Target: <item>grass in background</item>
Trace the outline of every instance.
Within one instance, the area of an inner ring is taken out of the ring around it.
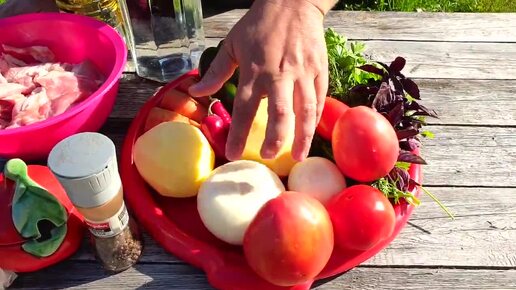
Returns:
[[[349,10],[364,10],[387,11],[405,11],[410,12],[417,11],[440,12],[516,12],[516,0],[342,0],[337,4],[336,9]]]

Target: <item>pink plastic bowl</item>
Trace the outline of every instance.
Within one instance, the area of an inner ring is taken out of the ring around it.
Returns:
[[[58,61],[76,63],[89,59],[95,64],[107,79],[103,85],[88,98],[62,114],[34,124],[19,128],[0,130],[0,159],[21,158],[27,161],[45,160],[53,146],[66,137],[77,133],[89,131],[98,131],[104,123],[112,111],[118,91],[120,77],[123,72],[127,57],[127,49],[122,37],[112,28],[106,24],[93,18],[73,14],[55,13],[35,13],[0,19],[0,43],[15,46],[43,45],[49,47],[55,54]]]

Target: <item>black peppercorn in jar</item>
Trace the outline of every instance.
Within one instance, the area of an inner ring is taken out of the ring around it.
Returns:
[[[48,159],[48,166],[60,182],[77,210],[83,215],[91,235],[91,241],[96,257],[107,271],[118,272],[128,269],[137,262],[142,252],[143,245],[141,234],[138,229],[137,225],[129,215],[123,199],[123,189],[118,170],[115,146],[110,139],[100,133],[79,133],[63,140],[52,149]]]

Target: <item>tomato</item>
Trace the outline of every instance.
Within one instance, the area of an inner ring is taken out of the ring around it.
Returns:
[[[55,177],[46,166],[36,165],[28,165],[28,172],[29,177],[56,197],[66,210],[68,215],[66,236],[56,252],[49,256],[42,258],[34,256],[23,250],[22,245],[25,241],[18,233],[12,221],[12,213],[11,206],[14,193],[14,182],[6,178],[0,172],[0,231],[3,235],[0,235],[0,268],[10,270],[16,272],[33,272],[47,267],[66,259],[75,253],[79,248],[82,242],[85,228],[82,215],[79,214],[68,198],[63,188]]]
[[[268,201],[258,212],[245,233],[243,247],[246,259],[251,268],[261,277],[270,283],[280,286],[291,286],[311,281],[317,276],[327,263],[333,250],[334,240],[332,225],[328,213],[322,204],[314,198],[306,194],[288,191],[282,193],[277,197]]]
[[[332,132],[337,121],[344,113],[349,107],[342,102],[334,98],[330,97],[326,97],[325,102],[320,121],[316,128],[316,133],[326,140],[331,141],[332,136]]]
[[[332,139],[332,149],[334,154],[335,162],[344,175],[361,182],[372,182],[387,175],[395,165],[399,154],[399,142],[393,127],[386,118],[379,113],[368,107],[363,106],[359,106],[348,109],[342,117],[338,119],[333,132]]]
[[[342,248],[365,251],[370,249],[391,236],[395,228],[396,220],[394,209],[389,200],[378,190],[368,185],[355,185],[346,189],[331,199],[327,205],[327,209],[331,218],[332,223],[335,236],[335,244]]]

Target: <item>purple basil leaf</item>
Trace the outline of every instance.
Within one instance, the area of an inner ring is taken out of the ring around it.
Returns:
[[[411,178],[409,181],[409,186],[420,186],[422,185]]]
[[[390,98],[387,103],[386,103],[382,106],[381,107],[379,111],[381,112],[388,113],[395,109],[398,104],[403,102],[404,101],[400,99],[396,96],[395,96],[391,98]],[[402,117],[403,117],[403,115],[399,116]],[[392,91],[391,92],[392,94]]]
[[[401,120],[404,114],[403,106],[403,102],[398,102],[395,106],[395,107],[390,110],[389,111],[387,117],[393,126],[399,123]]]
[[[414,154],[414,153],[408,151],[400,150],[399,156],[398,157],[398,161],[411,163],[420,164],[427,164],[425,160],[419,156]]]
[[[416,150],[414,149],[419,148],[421,144],[417,138],[417,137],[413,138],[409,138],[408,140],[410,145],[412,149],[409,151]]]
[[[396,72],[401,72],[401,71],[404,67],[406,63],[406,60],[402,57],[396,57],[396,58],[390,65],[390,67],[391,71]]]
[[[414,110],[417,112],[412,115],[417,115],[422,116],[420,115],[426,116],[430,116],[435,118],[439,118],[438,117],[437,113],[433,110],[431,110],[420,104],[414,101],[415,102],[411,102],[407,107],[407,110]]]
[[[405,91],[412,97],[416,99],[420,99],[420,91],[416,83],[410,79],[402,79],[401,82]]]
[[[382,62],[377,61],[376,63],[380,65],[386,69],[384,70],[388,70],[386,71],[390,72],[390,67],[384,63]]]
[[[380,87],[373,101],[372,105],[377,111],[381,111],[382,107],[389,104],[391,101],[392,97],[391,90],[387,83],[383,82]]]
[[[357,85],[350,90],[350,93],[360,95],[367,95],[365,96],[372,95],[376,95],[378,91],[378,88],[373,86],[361,85]]]
[[[422,125],[426,125],[426,122],[422,120],[414,118],[415,117],[409,116],[403,116],[401,123],[404,127],[412,126],[416,126],[421,127]]]
[[[398,96],[399,95],[403,96],[403,87],[400,81],[395,77],[391,77],[389,80],[389,82],[391,86]]]
[[[387,178],[396,183],[396,187],[400,190],[404,191],[408,190],[408,188],[410,181],[410,176],[406,170],[396,167],[394,167],[390,172]]]
[[[364,71],[368,72],[382,76],[384,76],[385,72],[385,71],[372,65],[365,65],[358,67],[358,68]]]
[[[401,150],[411,151],[416,149],[417,148],[412,148],[411,146],[411,142],[408,141],[410,140],[405,140],[407,141],[400,141],[399,144]]]
[[[431,110],[427,110],[429,111],[422,111],[413,113],[412,116],[428,116],[436,118],[438,118],[438,117],[435,111]]]
[[[396,134],[398,138],[398,140],[402,140],[407,138],[412,137],[418,134],[420,132],[416,129],[410,128],[412,129],[407,129],[401,130],[396,132]]]

